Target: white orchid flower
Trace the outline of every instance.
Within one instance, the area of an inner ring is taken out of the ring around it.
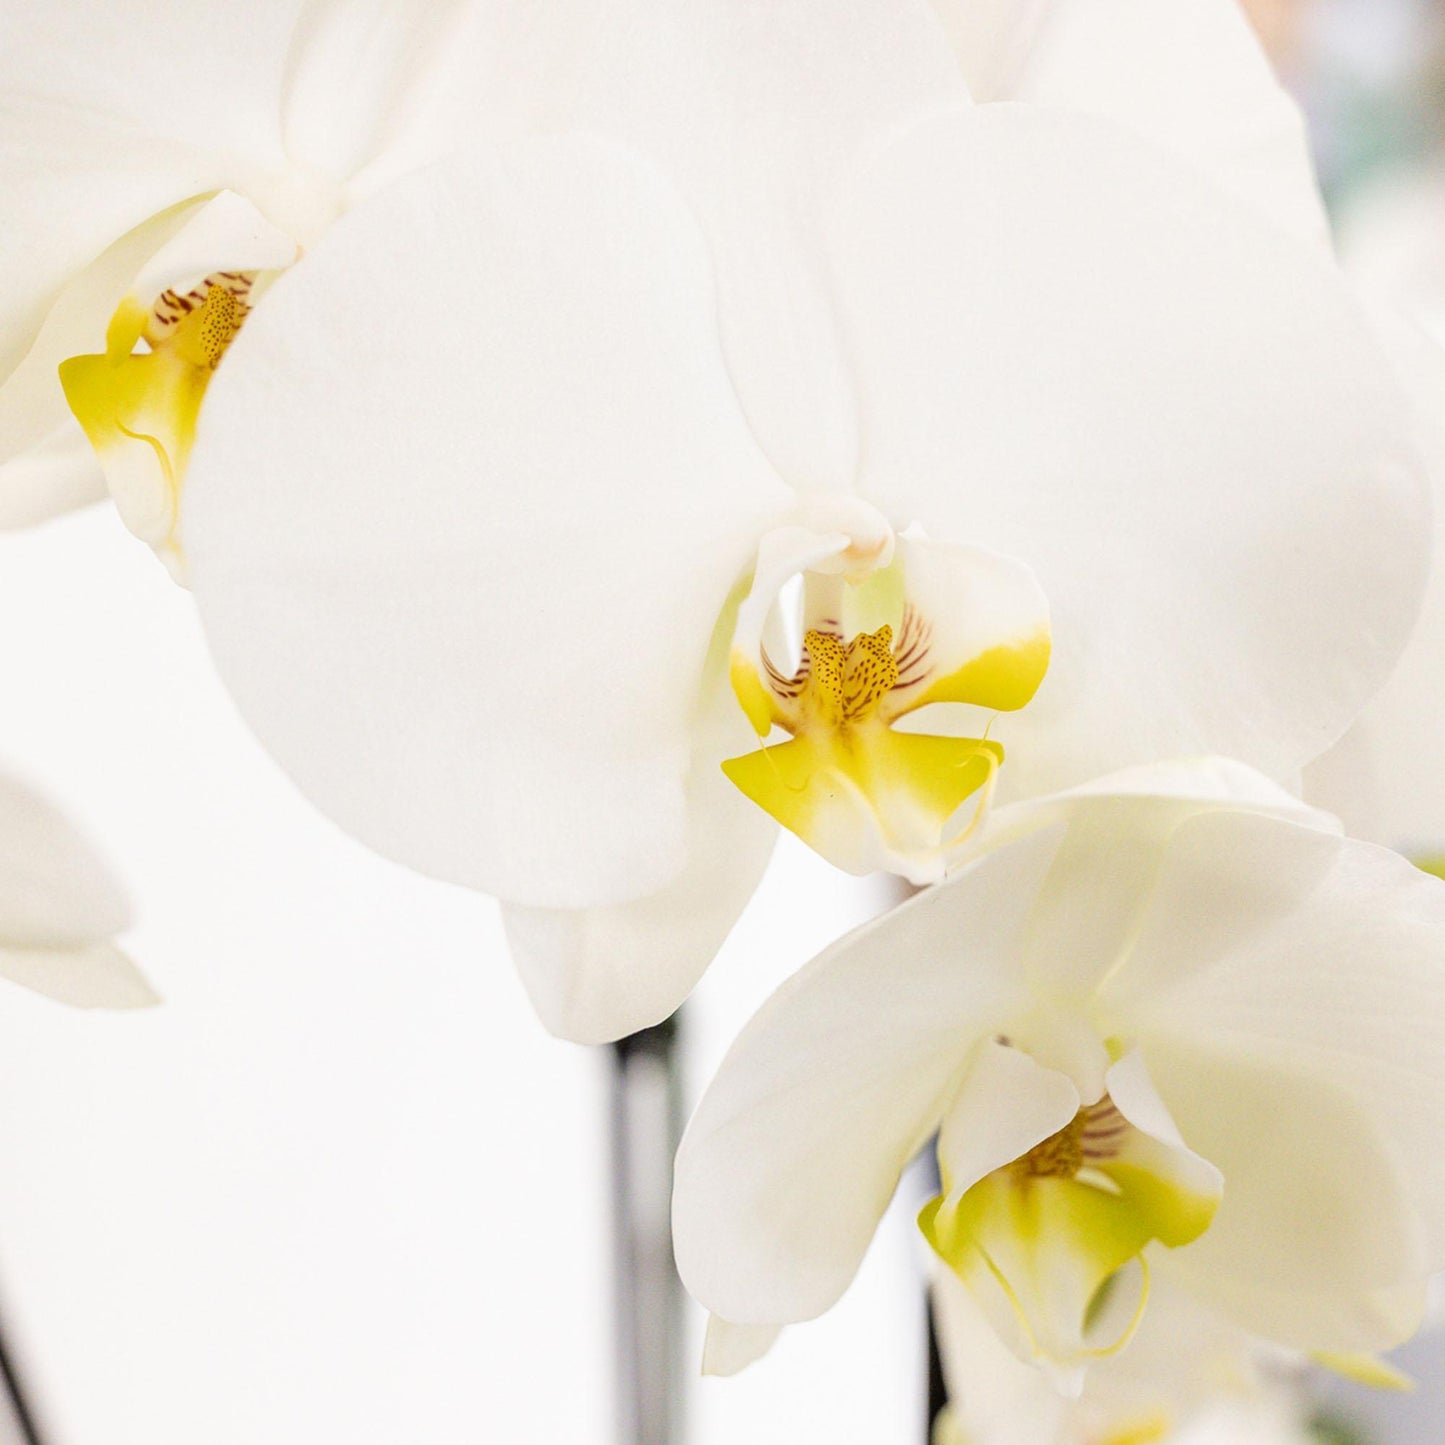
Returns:
[[[932,1291],[940,1356],[950,1404],[937,1428],[934,1445],[1165,1445],[1205,1445],[1205,1441],[1247,1445],[1308,1445],[1311,1408],[1304,1357],[1264,1345],[1182,1291],[1163,1283],[1151,1289],[1148,1311],[1126,1349],[1092,1365],[1077,1399],[1060,1393],[1045,1374],[1008,1351],[960,1279],[940,1263],[935,1270]],[[1374,1383],[1400,1387],[1408,1382],[1376,1361]]]
[[[550,1027],[577,1038],[605,1038],[663,1017],[687,993],[756,883],[777,818],[844,867],[936,879],[994,783],[1025,795],[1179,751],[1227,751],[1282,776],[1327,745],[1380,678],[1415,606],[1421,560],[1419,481],[1400,402],[1331,266],[1309,246],[1261,226],[1198,176],[1104,123],[968,102],[927,7],[776,5],[742,23],[733,7],[637,5],[636,22],[598,36],[597,80],[576,106],[599,135],[523,144],[392,184],[341,218],[272,289],[233,345],[201,418],[181,515],[191,578],[216,661],[257,733],[317,805],[374,848],[425,871],[500,895],[532,996]],[[421,234],[431,260],[420,274],[393,259]],[[609,53],[653,39],[658,63]],[[333,380],[358,355],[370,362],[348,387]]]
[[[1445,886],[1379,847],[1344,839],[1282,791],[1231,763],[1139,772],[995,814],[981,860],[831,948],[781,988],[742,1033],[697,1109],[677,1158],[673,1232],[686,1284],[715,1315],[755,1333],[823,1313],[847,1287],[906,1162],[935,1136],[944,1189],[919,1218],[925,1235],[1013,1351],[1072,1387],[1089,1363],[1121,1350],[1146,1314],[1151,1275],[1218,1310],[1241,1329],[1293,1350],[1328,1353],[1337,1366],[1406,1338],[1419,1324],[1428,1273],[1445,1257],[1445,1170],[1435,1145],[1445,1124],[1445,1023],[1437,1004],[1445,962]]]
[[[82,1008],[128,1009],[153,1005],[160,1000],[137,967],[114,942],[130,925],[130,906],[108,866],[68,821],[48,803],[10,778],[0,776],[0,976],[63,1003]]]
[[[585,43],[584,6],[549,7],[548,17],[529,16],[529,6],[478,0],[282,0],[253,11],[201,0],[164,0],[140,10],[88,0],[5,7],[6,78],[0,93],[0,190],[7,217],[0,254],[0,525],[22,525],[111,490],[127,524],[183,578],[179,499],[202,399],[232,340],[270,283],[352,205],[394,177],[458,147],[545,117],[547,97],[565,94],[568,47]],[[534,51],[546,55],[545,81],[538,77]],[[425,264],[392,255],[402,270]]]

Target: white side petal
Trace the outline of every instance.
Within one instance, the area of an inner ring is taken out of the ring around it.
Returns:
[[[768,520],[787,497],[739,416],[718,348],[707,250],[685,209],[651,168],[596,141],[527,144],[491,160],[417,173],[347,214],[303,261],[280,278],[227,354],[206,399],[181,511],[192,582],[215,659],[252,727],[316,804],[366,843],[421,870],[539,908],[591,907],[645,896],[666,886],[684,866],[693,719],[711,636]],[[398,266],[423,237],[427,270]]]
[[[1445,1259],[1445,1169],[1436,1146],[1445,1128],[1445,1024],[1437,1004],[1445,969],[1445,886],[1381,848],[1331,837],[1278,819],[1216,813],[1191,819],[1178,830],[1156,883],[1149,914],[1130,957],[1100,999],[1109,1027],[1138,1040],[1184,1137],[1225,1172],[1229,1228],[1280,1240],[1279,1277],[1303,1292],[1323,1248],[1324,1224],[1299,1243],[1305,1263],[1285,1252],[1293,1236],[1280,1215],[1293,1209],[1327,1221],[1336,1259],[1317,1283],[1318,1289],[1396,1291]],[[1392,1342],[1382,1320],[1352,1319],[1332,1303],[1320,1318],[1356,1341],[1313,1348],[1366,1349]],[[1241,1202],[1240,1169],[1259,1175],[1261,1204],[1255,1211]],[[1279,1089],[1279,1108],[1264,1103],[1269,1088]],[[1258,1126],[1267,1106],[1271,1126],[1266,1138]],[[1212,1229],[1203,1246],[1223,1251]],[[1230,1157],[1215,1150],[1214,1133]]]
[[[773,0],[768,5],[678,4],[671,0],[621,0],[596,36],[596,81],[579,105],[580,120],[656,156],[679,182],[708,232],[718,266],[722,335],[744,411],[775,467],[800,489],[849,486],[857,454],[857,419],[847,358],[841,349],[818,228],[819,212],[868,147],[912,115],[967,98],[936,21],[923,0]]]
[[[988,106],[915,126],[859,178],[833,238],[863,400],[865,442],[860,491],[901,526],[916,520],[934,537],[983,544],[1032,566],[1051,604],[1054,660],[1035,701],[995,727],[1009,754],[1000,789],[1014,795],[1045,791],[1151,758],[1220,752],[1282,777],[1329,745],[1387,673],[1412,621],[1424,580],[1424,489],[1403,400],[1336,270],[1309,247],[1253,221],[1196,175],[1100,121],[1012,106]]]
[[[1067,824],[1067,831],[1038,902],[1024,955],[1031,983],[1046,997],[1082,1004],[1127,951],[1143,917],[1151,881],[1159,871],[1168,840],[1187,819],[1205,812],[1246,808],[1327,832],[1338,832],[1337,820],[1308,807],[1264,776],[1228,759],[1200,758],[1127,769],[1073,789],[996,809],[959,855],[960,861],[981,855],[1034,830]]]
[[[162,1002],[160,996],[126,954],[114,945],[99,942],[75,948],[29,949],[0,946],[0,977],[68,1006],[87,1009],[125,1010],[150,1007]]]
[[[1398,1344],[1417,1329],[1423,1316],[1427,1269],[1409,1182],[1382,1142],[1380,1125],[1363,1103],[1329,1081],[1301,1075],[1286,1063],[1218,1048],[1196,1047],[1177,1037],[1151,1039],[1145,1046],[1172,1115],[1192,1146],[1214,1163],[1225,1180],[1220,1207],[1208,1231],[1194,1243],[1157,1260],[1161,1274],[1217,1308],[1251,1333],[1303,1351],[1373,1352]]]
[[[278,0],[261,8],[226,6],[211,0],[157,0],[142,10],[91,0],[63,0],[50,6],[8,6],[4,17],[7,82],[0,108],[0,193],[6,197],[7,223],[0,235],[0,272],[7,280],[0,301],[0,375],[6,374],[29,346],[50,304],[62,287],[124,233],[182,200],[286,168],[280,133],[281,83],[300,0]]]
[[[1434,867],[1445,861],[1445,774],[1435,763],[1445,711],[1445,346],[1399,316],[1376,310],[1372,318],[1413,404],[1434,493],[1434,560],[1416,628],[1391,677],[1371,699],[1345,738],[1306,770],[1305,787],[1310,800],[1341,814],[1350,832],[1399,849],[1416,861]]]
[[[36,794],[11,779],[0,776],[0,947],[16,949],[63,950],[105,940],[129,927],[131,908],[122,888],[98,853],[62,814]]]
[[[776,825],[724,778],[717,755],[708,750],[695,766],[689,785],[690,816],[686,867],[676,880],[657,894],[629,903],[584,910],[554,910],[503,905],[509,947],[536,1011],[551,1033],[583,1044],[618,1039],[665,1019],[684,1001],[724,941],[764,873],[777,834]]]
[[[997,97],[1095,114],[1120,122],[1142,137],[1197,164],[1214,182],[1272,223],[1324,249],[1329,243],[1328,224],[1314,175],[1303,118],[1295,102],[1282,87],[1237,0],[1086,0],[1052,0],[1048,15],[1034,29],[1026,60],[1016,68],[1011,87]]]
[[[723,1377],[737,1374],[768,1353],[782,1331],[782,1327],[773,1325],[737,1325],[711,1313],[707,1321],[703,1352],[702,1371],[704,1375]]]
[[[675,1250],[685,1284],[707,1307],[738,1323],[774,1324],[812,1318],[829,1308],[849,1284],[906,1163],[940,1121],[960,1084],[973,1043],[992,1034],[1018,1003],[1017,952],[1033,894],[1051,859],[1056,838],[1045,832],[1023,840],[840,941],[778,990],[741,1033],[699,1106],[678,1153],[673,1208]]]

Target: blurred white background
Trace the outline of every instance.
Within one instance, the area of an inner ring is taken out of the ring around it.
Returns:
[[[489,902],[377,861],[312,812],[244,732],[208,666],[189,602],[106,507],[0,541],[0,761],[66,804],[127,877],[141,914],[128,945],[167,999],[143,1016],[83,1016],[0,985],[0,1318],[31,1388],[48,1445],[393,1445],[602,1444],[612,1439],[604,1056],[549,1040],[530,1016]],[[786,1336],[771,1358],[735,1382],[695,1382],[689,1408],[701,1445],[916,1445],[924,1439],[924,1345],[919,1245],[900,1206],[848,1300],[825,1321]],[[1327,0],[1307,15],[1280,0],[1262,0],[1286,70],[1307,100],[1332,194],[1348,209],[1392,168],[1440,176],[1435,7],[1422,0]],[[882,896],[785,843],[761,895],[689,1009],[689,1077],[700,1082],[742,1020],[784,973],[881,903]],[[1445,1413],[1442,1349],[1428,1338],[1405,1357],[1425,1385],[1412,1402],[1340,1394],[1345,1410],[1377,1422],[1380,1445],[1439,1445]]]

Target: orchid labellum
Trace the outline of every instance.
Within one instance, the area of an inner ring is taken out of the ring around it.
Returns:
[[[1445,961],[1445,886],[1381,848],[1344,839],[1282,792],[1232,763],[1143,772],[995,813],[980,860],[829,950],[782,987],[742,1034],[701,1103],[678,1155],[674,1218],[679,1265],[689,1288],[725,1322],[755,1332],[821,1314],[845,1289],[907,1161],[934,1139],[944,1187],[919,1218],[925,1237],[1010,1349],[1073,1386],[1089,1364],[1120,1352],[1146,1317],[1155,1276],[1258,1337],[1344,1362],[1402,1341],[1420,1324],[1427,1276],[1445,1259],[1445,1178],[1434,1143],[1445,1124],[1445,1027],[1436,1003]]]

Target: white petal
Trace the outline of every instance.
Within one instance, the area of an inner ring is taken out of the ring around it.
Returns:
[[[1080,1094],[1068,1075],[1040,1066],[1029,1054],[991,1039],[980,1044],[972,1065],[940,1128],[938,1153],[948,1199],[955,1201],[987,1174],[1010,1163],[1070,1123],[1080,1108]]]
[[[98,942],[76,948],[26,949],[0,945],[0,977],[73,1008],[121,1010],[150,1007],[162,1002],[159,995],[127,955],[111,944]]]
[[[1306,791],[1311,800],[1341,814],[1351,834],[1382,842],[1433,868],[1445,860],[1445,774],[1435,765],[1441,721],[1445,716],[1445,509],[1445,346],[1399,317],[1377,310],[1372,317],[1413,405],[1434,491],[1434,563],[1416,627],[1389,680],[1371,699],[1348,734],[1305,772]]]
[[[629,0],[609,6],[608,22],[596,36],[597,84],[579,105],[582,122],[630,140],[659,159],[680,183],[708,232],[718,263],[723,340],[745,413],[772,461],[800,489],[847,486],[852,480],[857,451],[857,420],[851,383],[820,251],[817,216],[828,195],[859,163],[864,150],[909,116],[966,96],[935,20],[922,0],[774,0],[766,5],[678,4],[671,0]]]
[[[1047,16],[1034,26],[1026,59],[1015,67],[1011,82],[997,98],[1091,113],[1117,121],[1144,138],[1197,164],[1214,182],[1273,223],[1323,248],[1328,246],[1328,225],[1313,172],[1303,117],[1275,75],[1237,0],[1092,0],[1051,0]]]
[[[707,251],[687,212],[650,168],[595,141],[526,144],[492,161],[418,173],[347,214],[302,262],[280,278],[233,345],[207,396],[181,511],[193,586],[214,656],[252,727],[316,804],[373,848],[428,872],[540,908],[591,907],[645,896],[666,886],[683,867],[693,716],[711,637],[768,521],[788,495],[756,449],[737,410],[717,344]],[[397,265],[426,236],[427,269]]]
[[[1216,812],[1189,820],[1177,832],[1157,878],[1151,906],[1130,957],[1105,990],[1100,1006],[1109,1027],[1139,1041],[1160,1089],[1189,1143],[1225,1171],[1229,1229],[1289,1245],[1284,1199],[1327,1216],[1335,1261],[1317,1283],[1319,1289],[1395,1291],[1445,1259],[1445,1169],[1437,1145],[1445,1126],[1445,1025],[1438,1004],[1445,963],[1445,886],[1386,851],[1274,819]],[[1321,1320],[1353,1343],[1312,1342],[1314,1348],[1367,1349],[1393,1342],[1379,1319],[1349,1317],[1346,1300],[1321,1306]],[[1305,1291],[1322,1234],[1300,1242],[1303,1264],[1283,1254],[1276,1276]],[[1240,1169],[1261,1180],[1258,1210],[1241,1203]],[[1267,1091],[1278,1087],[1267,1144],[1259,1138]],[[1281,1333],[1286,1320],[1270,1315],[1272,1332]],[[1211,1142],[1217,1132],[1229,1158]]]
[[[65,817],[37,795],[9,778],[0,777],[0,949],[65,951],[108,939],[130,925],[130,909],[125,894],[106,863]]]
[[[87,438],[73,418],[62,421],[48,437],[17,456],[0,463],[0,530],[28,527],[64,512],[105,499],[107,492],[106,480]]]
[[[1030,57],[1037,33],[1059,0],[932,0],[974,100],[983,102],[1007,99]]]
[[[708,1317],[703,1351],[702,1372],[710,1376],[730,1376],[738,1373],[767,1354],[781,1333],[781,1325],[736,1325],[714,1314]]]
[[[1379,1124],[1358,1101],[1317,1078],[1302,1077],[1282,1062],[1167,1039],[1145,1045],[1179,1129],[1219,1168],[1224,1180],[1222,1201],[1210,1229],[1194,1243],[1158,1262],[1160,1271],[1255,1334],[1300,1350],[1373,1351],[1399,1343],[1418,1328],[1423,1310],[1426,1275],[1414,1212],[1401,1171],[1381,1144]]]
[[[689,787],[690,817],[686,869],[663,891],[631,903],[574,911],[505,906],[503,912],[510,948],[534,1007],[550,1032],[579,1043],[598,1043],[622,1037],[665,1019],[683,1002],[717,952],[762,877],[776,837],[776,826],[730,784],[720,770],[718,749],[706,749],[697,761]],[[747,743],[735,740],[724,752]],[[742,717],[728,698],[738,724]]]
[[[6,196],[8,223],[0,235],[0,272],[7,280],[0,306],[0,375],[6,374],[25,351],[58,291],[119,237],[178,202],[240,182],[245,175],[285,167],[278,98],[299,4],[286,0],[255,9],[221,5],[213,0],[159,0],[139,11],[94,0],[64,0],[56,5],[8,8],[5,41],[8,80],[0,106],[0,193]]]
[[[1336,271],[1308,247],[1251,221],[1199,178],[1100,121],[1009,106],[988,106],[915,126],[858,179],[834,237],[867,421],[860,491],[901,525],[917,520],[932,537],[983,544],[1032,566],[1051,604],[1054,650],[1050,672],[1031,706],[1000,719],[994,734],[1010,751],[1000,782],[1006,793],[1039,792],[1150,758],[1220,751],[1280,777],[1328,745],[1386,673],[1410,626],[1423,578],[1423,492],[1402,401]]]
[[[675,1250],[683,1279],[696,1298],[731,1321],[764,1324],[810,1319],[826,1310],[846,1289],[907,1162],[938,1124],[959,1086],[973,1043],[992,1034],[1018,1003],[1017,952],[1032,893],[1051,860],[1054,838],[1040,833],[1002,851],[834,945],[776,992],[740,1035],[699,1106],[678,1153],[673,1208]]]
[[[1209,758],[1141,766],[1110,775],[1075,789],[999,808],[960,853],[960,859],[974,858],[1032,830],[1068,824],[1048,881],[1039,898],[1024,955],[1030,980],[1043,996],[1078,1003],[1086,1000],[1125,953],[1149,898],[1149,882],[1159,870],[1167,841],[1186,820],[1201,813],[1245,807],[1325,831],[1339,831],[1335,819],[1309,808],[1265,777],[1227,759]]]

